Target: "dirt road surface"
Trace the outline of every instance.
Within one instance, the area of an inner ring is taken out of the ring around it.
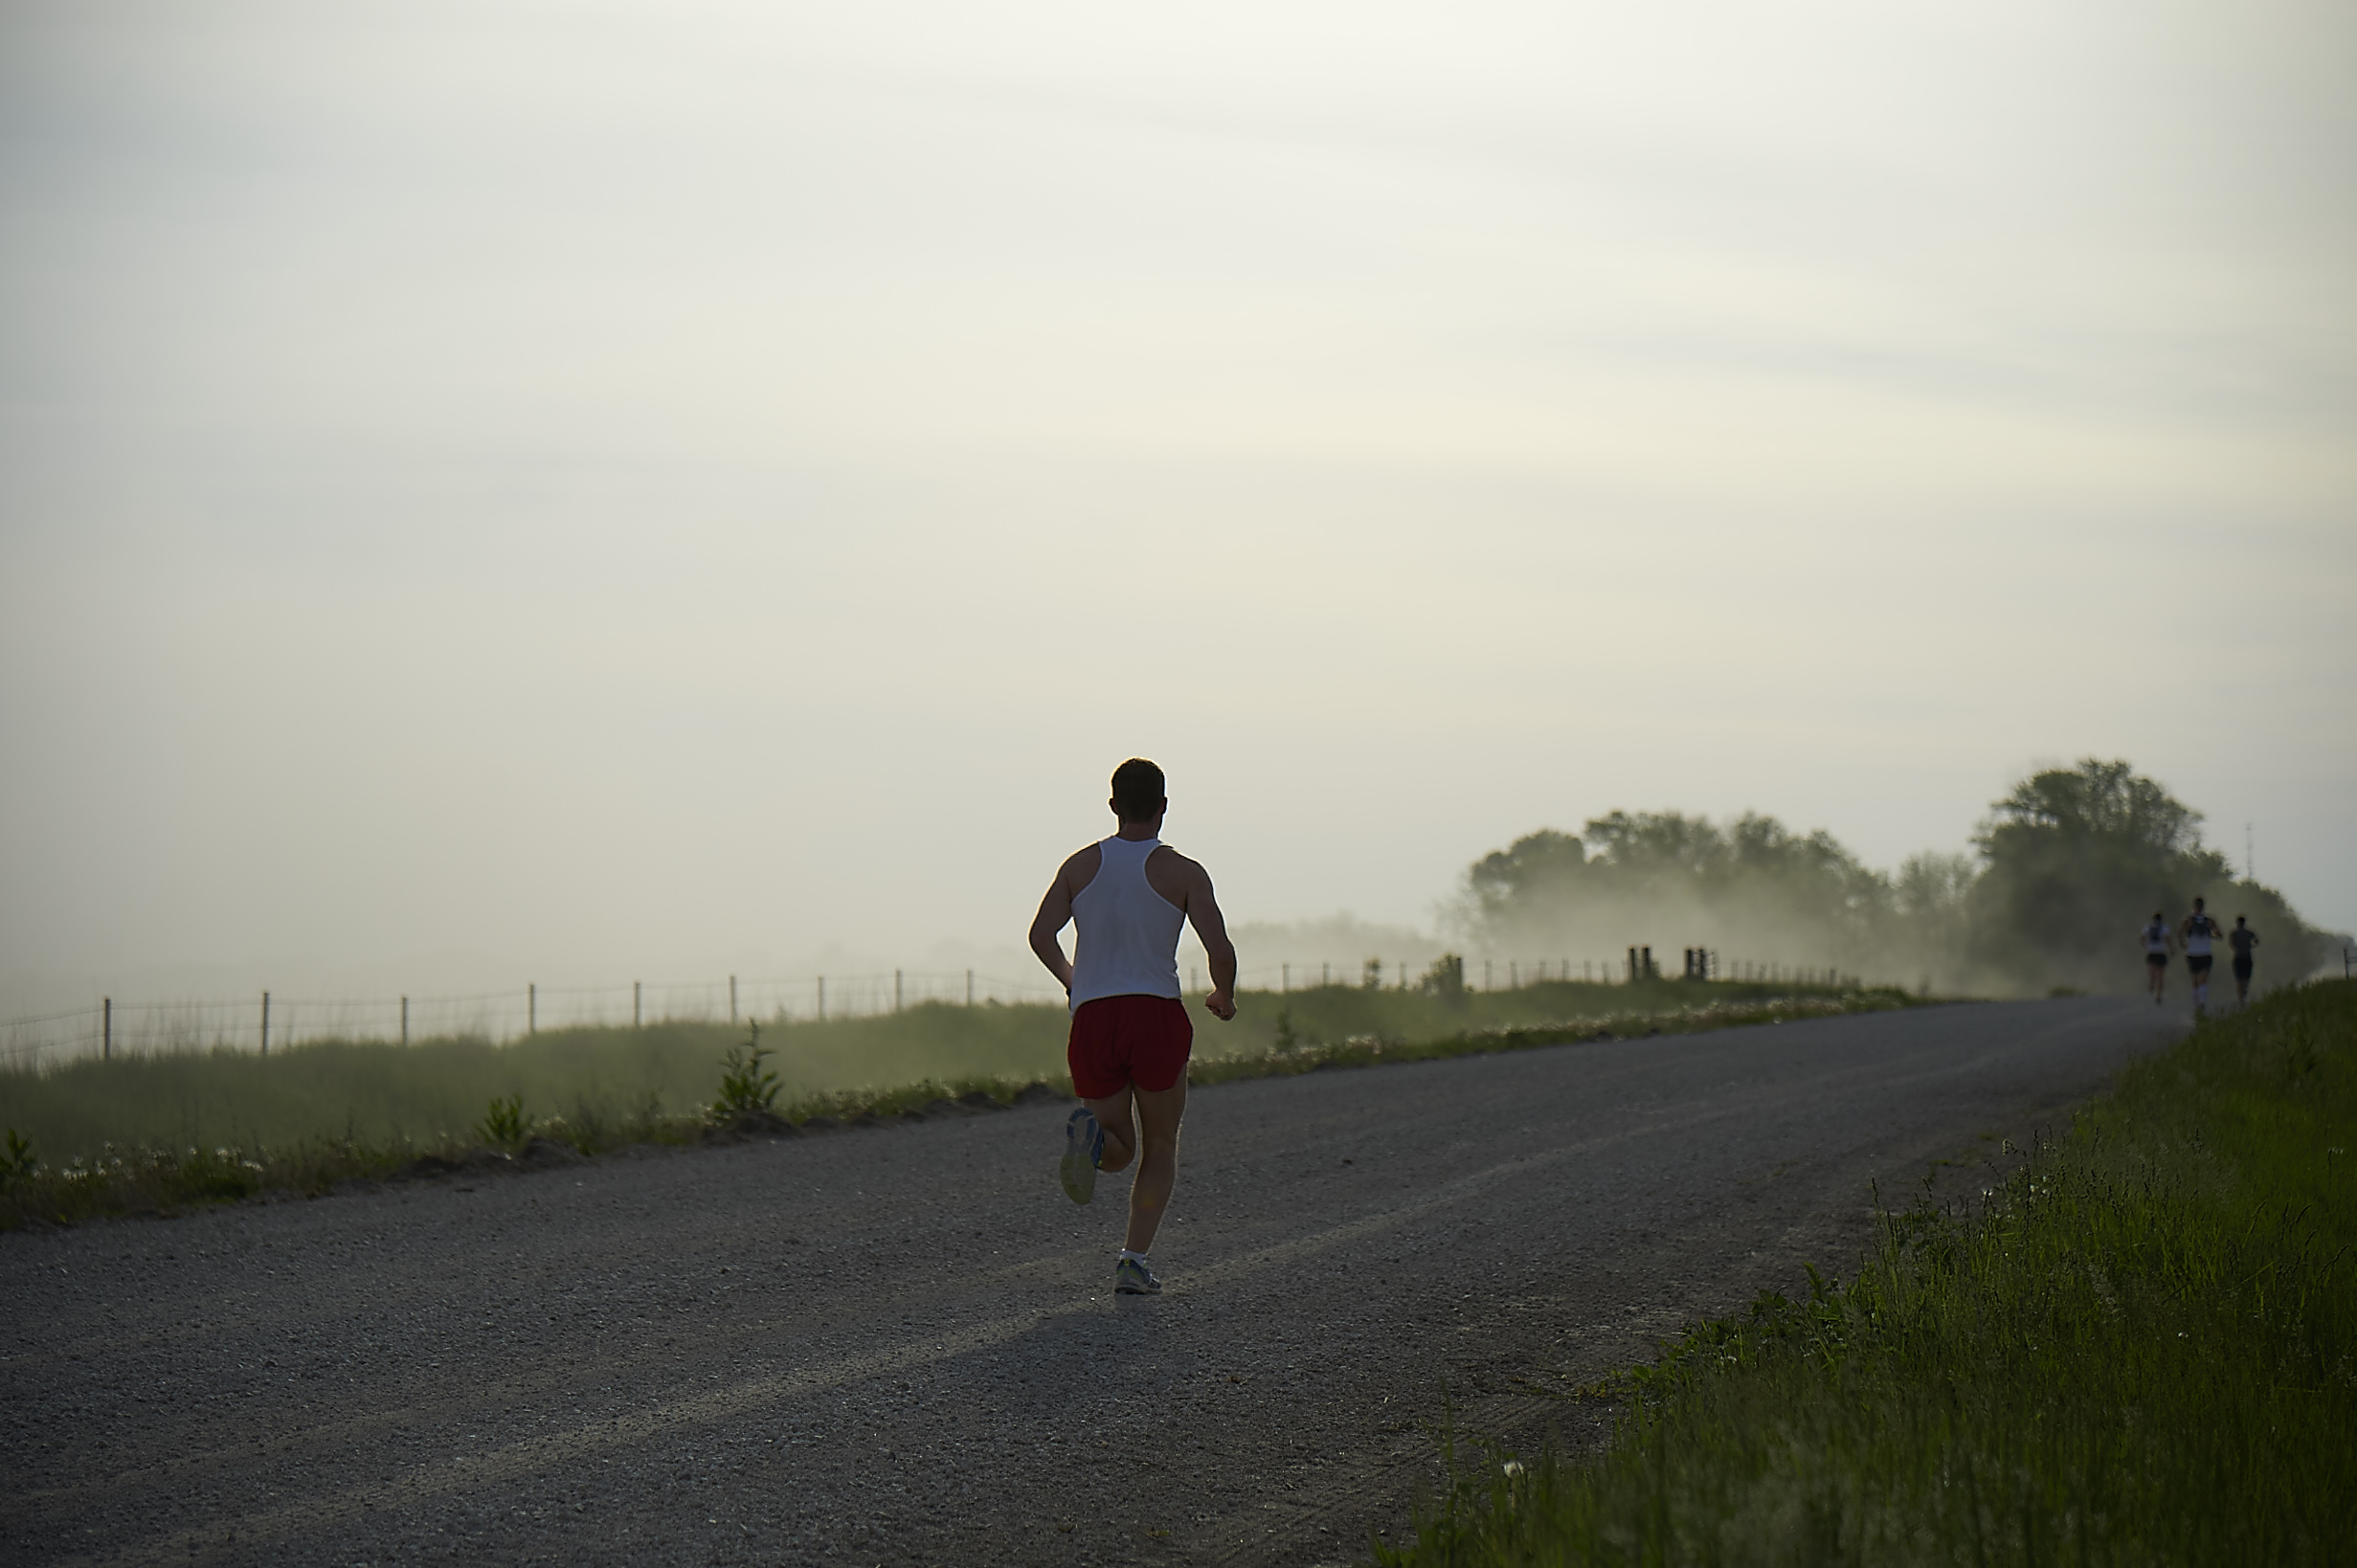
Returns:
[[[1169,1289],[1157,1299],[1111,1294],[1123,1185],[1076,1209],[1052,1179],[1064,1109],[1053,1104],[514,1176],[465,1176],[0,1240],[7,1327],[0,1380],[0,1558],[10,1562],[1315,1563],[1361,1558],[1372,1531],[1399,1532],[1432,1472],[1444,1390],[1465,1428],[1590,1443],[1605,1418],[1560,1392],[1644,1355],[1656,1336],[1798,1280],[1804,1259],[1845,1273],[1867,1243],[1870,1178],[1900,1203],[1931,1166],[2056,1126],[2120,1064],[2183,1030],[2178,1011],[2099,998],[1949,1007],[1260,1081],[1197,1091],[1187,1120],[1176,1217],[1155,1250]]]

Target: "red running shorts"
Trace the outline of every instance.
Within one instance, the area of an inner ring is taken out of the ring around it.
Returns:
[[[1067,1060],[1075,1092],[1082,1100],[1115,1097],[1132,1085],[1146,1092],[1161,1092],[1179,1083],[1191,1055],[1192,1023],[1181,999],[1141,995],[1121,995],[1089,1000],[1073,1014],[1067,1048]]]

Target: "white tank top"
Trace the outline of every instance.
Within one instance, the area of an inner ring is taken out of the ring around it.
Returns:
[[[2168,929],[2163,924],[2155,922],[2144,929],[2144,937],[2147,952],[2166,954],[2168,946]]]
[[[1071,1009],[1106,996],[1138,995],[1177,998],[1181,996],[1175,956],[1185,914],[1152,888],[1144,874],[1145,862],[1160,844],[1158,839],[1133,840],[1114,836],[1100,841],[1100,867],[1092,881],[1072,899],[1076,936]]]
[[[2211,954],[2211,936],[2215,929],[2214,924],[2206,913],[2197,913],[2190,917],[2186,941],[2186,952],[2191,956],[2208,956]]]

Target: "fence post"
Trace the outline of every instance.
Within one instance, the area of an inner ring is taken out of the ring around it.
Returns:
[[[825,991],[825,978],[822,974],[817,977],[817,1018],[819,1021],[824,1021],[826,1015]]]
[[[111,1061],[111,997],[104,997],[102,1001],[102,1061]]]
[[[400,999],[400,1043],[406,1047],[410,1042],[409,1009],[409,998],[404,995]]]
[[[266,1058],[268,1046],[269,1029],[270,993],[265,990],[261,996],[259,1042],[260,1049],[259,1054]]]
[[[528,983],[528,1035],[536,1033],[536,982]]]
[[[903,974],[901,970],[895,968],[894,974],[894,1010],[896,1014],[903,1010]]]
[[[974,971],[971,967],[966,972],[966,1004],[970,1009],[974,1004]]]
[[[737,976],[731,974],[729,978],[730,1011],[730,1020],[732,1025],[738,1020]]]
[[[1290,963],[1281,965],[1281,993],[1290,993]]]
[[[642,1026],[642,997],[641,982],[634,980],[633,987],[634,999],[633,1006],[633,1024],[634,1028]]]

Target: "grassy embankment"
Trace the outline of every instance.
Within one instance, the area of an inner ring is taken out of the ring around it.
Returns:
[[[2022,1169],[1961,1204],[1924,1203],[1887,1218],[1878,1250],[1848,1286],[1821,1283],[1806,1302],[1763,1296],[1745,1317],[1703,1325],[1627,1378],[1588,1393],[1627,1401],[1607,1451],[1588,1463],[1493,1455],[1437,1502],[1409,1548],[1376,1550],[1390,1568],[1558,1564],[2133,1563],[2323,1563],[2357,1560],[2357,985],[2333,981],[2278,994],[2135,1067]]]
[[[321,1040],[262,1057],[228,1049],[67,1064],[45,1072],[0,1071],[0,1129],[26,1138],[30,1154],[12,1162],[0,1151],[0,1226],[159,1209],[277,1189],[316,1192],[345,1177],[390,1175],[422,1154],[452,1158],[476,1149],[518,1147],[537,1134],[592,1154],[634,1143],[692,1143],[728,1115],[713,1112],[725,1053],[747,1037],[742,1026],[685,1022],[550,1031],[508,1044],[452,1038],[410,1045]],[[1553,1043],[1595,1032],[1674,1032],[1808,1014],[1906,1005],[1898,992],[1834,991],[1754,984],[1659,981],[1629,986],[1560,983],[1454,996],[1336,987],[1243,995],[1232,1024],[1197,1013],[1196,1082]],[[791,1122],[912,1111],[938,1098],[981,1095],[1002,1104],[1032,1082],[1062,1086],[1066,1015],[1062,1007],[925,1004],[896,1015],[763,1026],[779,1115]],[[517,1107],[505,1127],[485,1112],[495,1099]]]

